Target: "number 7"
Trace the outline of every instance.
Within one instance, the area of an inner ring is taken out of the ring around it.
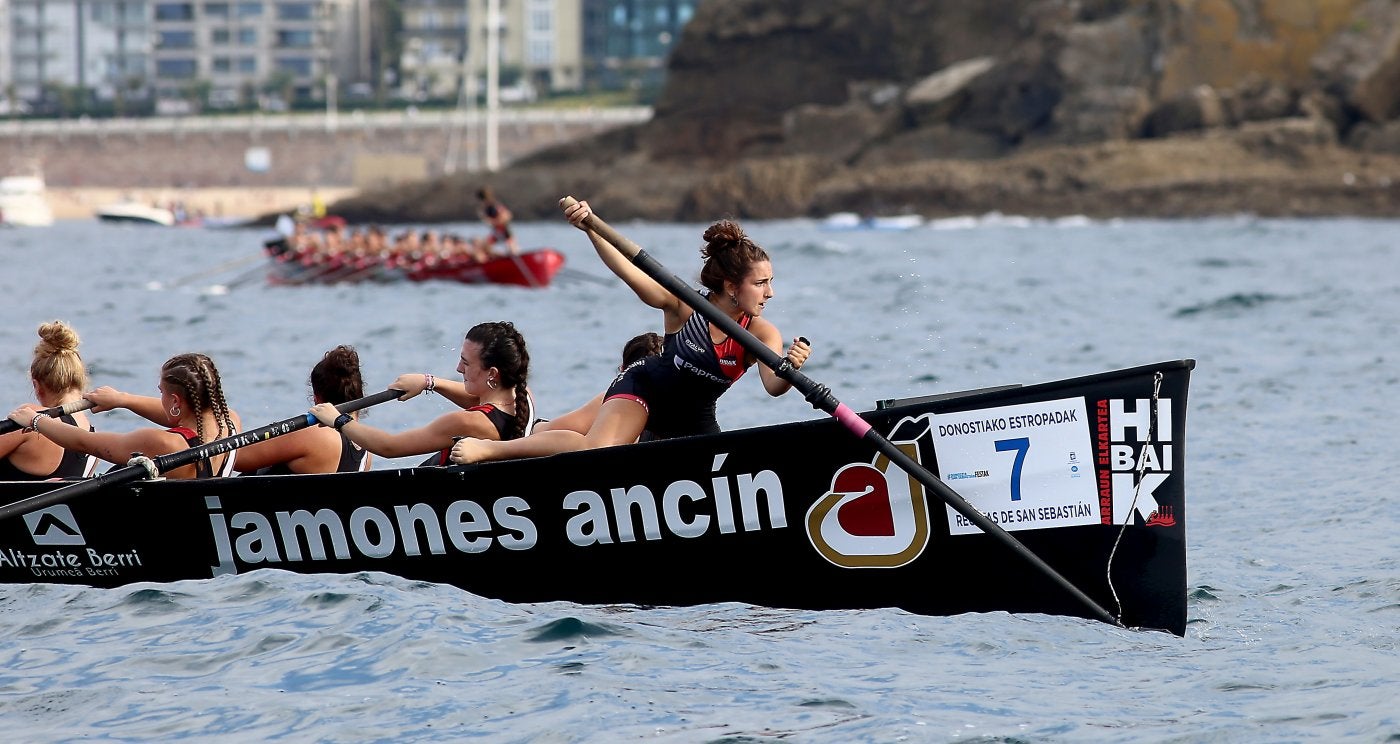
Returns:
[[[1029,439],[1025,437],[994,441],[996,451],[1001,452],[1013,450],[1017,452],[1011,473],[1011,501],[1021,501],[1021,475],[1026,454],[1029,448]]]

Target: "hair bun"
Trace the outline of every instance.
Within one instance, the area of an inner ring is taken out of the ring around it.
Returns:
[[[744,231],[738,223],[726,219],[718,222],[709,227],[703,234],[703,239],[708,243],[720,242],[739,243],[747,237]]]
[[[51,321],[40,326],[38,332],[41,342],[36,346],[35,354],[54,354],[64,352],[76,352],[79,345],[79,336],[72,328],[62,321]]]

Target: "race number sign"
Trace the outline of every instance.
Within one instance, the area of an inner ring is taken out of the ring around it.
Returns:
[[[1083,397],[1048,401],[932,416],[935,449],[942,479],[979,511],[1006,530],[1037,529],[1100,523],[1093,465],[1091,461],[1092,445],[1088,417]],[[978,534],[981,530],[948,506],[950,534]]]

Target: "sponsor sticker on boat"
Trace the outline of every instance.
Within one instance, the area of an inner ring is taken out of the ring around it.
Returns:
[[[1092,448],[1089,418],[1083,398],[1070,398],[945,414],[930,414],[935,449],[942,479],[989,519],[1007,531],[1098,524],[1100,515],[1095,479],[1085,475],[1091,472]],[[979,534],[982,530],[951,507],[947,507],[950,534]]]

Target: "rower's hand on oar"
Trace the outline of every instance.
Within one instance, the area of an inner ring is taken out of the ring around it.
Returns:
[[[125,393],[109,386],[101,386],[82,396],[93,403],[92,413],[99,413],[123,407]]]
[[[40,413],[40,409],[31,404],[23,404],[12,411],[8,416],[8,419],[21,426],[22,430],[28,431],[31,423],[34,419],[35,415]]]
[[[795,369],[800,369],[809,357],[811,352],[811,347],[809,341],[804,337],[799,336],[794,338],[786,353],[786,358],[789,363]]]
[[[591,215],[591,209],[586,201],[578,201],[564,207],[564,213],[569,222],[580,229],[586,231],[589,229],[584,223],[587,218]]]
[[[413,398],[427,390],[429,375],[422,373],[410,373],[400,375],[387,388],[401,390],[405,393],[397,399],[403,402]]]
[[[314,416],[319,423],[324,426],[333,426],[335,421],[341,412],[331,403],[320,403],[312,407],[309,411],[310,415]]]

